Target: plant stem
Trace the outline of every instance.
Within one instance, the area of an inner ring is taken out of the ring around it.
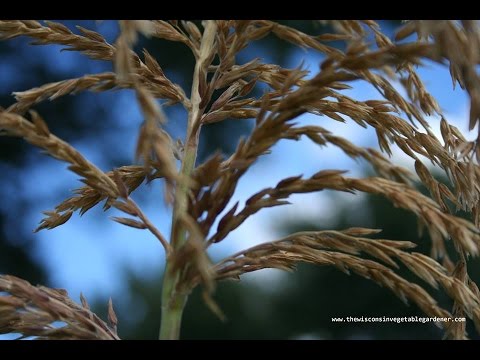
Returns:
[[[188,211],[189,180],[195,165],[200,131],[201,127],[200,120],[204,110],[201,106],[202,98],[200,82],[206,83],[206,70],[212,59],[212,54],[217,28],[216,21],[210,20],[205,23],[205,27],[194,70],[191,94],[185,146],[181,170],[181,176],[175,192],[175,198],[172,221],[171,240],[172,252],[167,256],[162,293],[162,312],[159,339],[179,339],[182,315],[184,307],[187,301],[190,289],[182,288],[181,275],[185,266],[174,266],[172,261],[178,251],[184,244],[186,240],[186,230],[181,224],[181,219]]]
[[[173,268],[172,259],[176,251],[182,246],[186,239],[186,230],[180,226],[179,219],[181,213],[187,210],[188,200],[188,187],[186,182],[182,179],[176,192],[172,223],[171,240],[171,244],[174,251],[167,256],[162,293],[162,312],[159,339],[166,340],[170,340],[179,339],[180,329],[183,310],[188,298],[188,293],[179,290],[179,282],[182,268]],[[195,162],[197,149],[198,140],[189,143],[185,150],[181,173],[185,176],[189,176],[193,170]],[[198,136],[193,137],[198,139]]]

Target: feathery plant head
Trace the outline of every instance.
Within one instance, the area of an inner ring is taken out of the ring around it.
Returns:
[[[207,20],[198,25],[188,21],[119,21],[120,31],[115,43],[109,44],[100,33],[80,27],[76,34],[60,23],[0,20],[0,40],[24,36],[34,39],[36,45],[59,44],[94,59],[113,62],[115,70],[47,84],[14,94],[16,103],[0,112],[0,127],[6,135],[20,137],[57,159],[66,162],[85,185],[51,211],[47,211],[37,230],[52,229],[67,222],[75,211],[82,214],[103,201],[105,211],[114,206],[126,216],[111,218],[120,224],[149,231],[162,244],[167,256],[162,295],[161,339],[179,338],[182,313],[189,294],[197,286],[203,286],[205,303],[221,317],[221,307],[211,297],[218,280],[239,278],[246,273],[266,268],[291,270],[300,262],[333,266],[346,273],[354,273],[378,283],[407,302],[415,303],[426,315],[442,317],[458,316],[470,318],[480,332],[480,291],[467,272],[468,261],[478,261],[480,242],[480,193],[479,140],[467,141],[460,131],[448,122],[436,100],[429,93],[415,69],[428,60],[449,67],[453,83],[465,90],[470,98],[469,128],[473,129],[480,120],[480,78],[476,68],[480,60],[480,34],[478,21],[408,21],[398,28],[394,40],[383,34],[378,23],[371,21],[327,21],[333,33],[312,36],[291,27],[267,20]],[[369,237],[381,230],[360,228],[295,233],[278,240],[249,248],[213,264],[207,253],[209,247],[223,241],[248,218],[265,208],[288,205],[291,194],[318,192],[323,190],[375,194],[416,215],[420,227],[427,230],[432,241],[431,255],[411,251],[417,244]],[[134,89],[145,120],[139,130],[136,152],[130,164],[105,172],[90,162],[72,146],[50,132],[46,122],[33,108],[37,103],[84,91],[109,91],[115,89]],[[81,308],[59,290],[31,286],[26,281],[10,276],[0,276],[0,291],[10,294],[0,296],[0,333],[17,332],[26,337],[116,339],[116,317],[110,304],[108,325],[91,312],[83,296]],[[349,157],[364,160],[372,166],[376,176],[364,178],[350,178],[344,169],[321,169],[310,177],[295,174],[253,194],[243,203],[230,204],[238,183],[251,166],[281,140],[299,140],[302,136],[321,146],[330,145],[339,148]],[[303,68],[287,69],[255,58],[239,64],[237,54],[251,43],[268,36],[273,36],[299,47],[315,50],[326,57],[309,80]],[[181,43],[190,49],[195,62],[191,89],[187,90],[168,79],[156,59],[145,48],[140,55],[133,50],[139,33],[146,36]],[[203,127],[227,119],[256,119],[250,135],[240,141],[232,155],[227,158],[217,153],[195,166],[199,137]],[[165,178],[165,200],[173,209],[171,235],[162,234],[132,199],[132,194],[143,181],[154,181]],[[300,125],[295,118],[305,113],[323,116],[322,121],[337,121],[375,130],[380,149],[359,146],[318,125]],[[161,107],[175,104],[183,106],[189,114],[184,143],[174,142],[164,128],[167,119]],[[432,288],[440,288],[455,302],[452,310],[441,308],[423,286],[396,274],[400,263]],[[406,169],[391,162],[392,148],[398,148],[413,160],[418,178],[429,191],[431,196],[422,195],[414,186],[417,177]],[[383,100],[356,100],[344,94],[356,80],[372,84]],[[446,338],[466,339],[465,323],[442,322]],[[435,180],[426,164],[427,160],[449,177],[448,186]],[[441,138],[437,138],[424,117],[431,115],[441,117]],[[328,44],[332,41],[344,42],[345,51]],[[260,96],[251,96],[260,83],[265,90]],[[455,253],[450,255],[446,250],[447,241],[453,242]],[[455,214],[459,209],[469,214],[465,220]],[[56,320],[67,324],[59,328],[52,325]]]

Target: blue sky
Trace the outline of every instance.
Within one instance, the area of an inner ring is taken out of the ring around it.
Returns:
[[[64,225],[49,231],[42,231],[34,235],[36,240],[32,252],[45,264],[51,275],[51,286],[66,288],[72,297],[78,299],[81,290],[89,299],[98,296],[106,299],[111,296],[114,300],[122,295],[124,286],[122,274],[127,268],[143,277],[156,276],[162,271],[164,264],[163,248],[148,232],[129,228],[111,221],[107,217],[120,215],[116,210],[103,211],[97,206],[82,217],[76,214]],[[307,140],[296,141],[282,141],[275,146],[271,154],[260,159],[241,180],[232,202],[241,201],[262,188],[274,185],[284,177],[302,174],[307,176],[321,169],[349,169],[349,176],[361,176],[364,163],[353,161],[333,147],[321,148]],[[278,226],[282,221],[306,218],[328,225],[340,206],[357,206],[361,195],[323,193],[309,195],[295,195],[290,198],[292,205],[264,210],[249,219],[223,242],[211,248],[211,257],[216,259],[257,243],[272,240],[279,236]],[[94,98],[100,102],[104,101],[108,116],[115,118],[115,126],[108,130],[110,135],[93,143],[85,138],[74,139],[73,144],[90,160],[105,170],[109,170],[104,153],[110,149],[133,159],[137,131],[142,118],[133,94],[127,90],[99,95],[84,94],[77,111],[83,111],[85,117],[95,117],[85,105]],[[38,198],[23,218],[23,227],[33,230],[42,217],[41,212],[52,208],[69,195],[68,191],[80,186],[76,175],[66,171],[66,164],[58,162],[35,151],[31,156],[31,164],[15,186],[24,198]],[[431,93],[437,98],[448,119],[467,134],[468,98],[460,89],[453,91],[448,69],[433,63],[419,71]],[[84,56],[71,52],[59,52],[59,46],[35,47],[33,54],[58,71],[58,80],[88,72],[93,73],[108,70],[105,63],[89,61],[82,68],[76,68],[80,58],[84,62]],[[166,207],[161,197],[163,182],[157,181],[141,187],[142,195],[134,193],[133,198],[139,202],[145,212],[164,234],[169,235],[171,210]],[[305,115],[300,118],[301,123],[318,124],[359,145],[378,148],[374,131],[363,128],[350,121],[342,124],[325,117]],[[15,58],[0,59],[0,85],[16,91],[20,91],[18,78],[28,70],[27,65]],[[291,53],[285,66],[296,67],[303,61],[308,70],[316,73],[321,56],[310,51],[297,50]],[[361,82],[355,82],[353,90],[347,90],[350,96],[361,100],[380,98],[373,88]],[[115,26],[107,22],[98,25],[92,22],[92,28],[96,27],[112,41],[115,34]],[[394,158],[411,169],[413,163],[405,156],[395,153]],[[256,276],[269,276],[272,280],[282,278],[277,271],[266,271]],[[432,129],[439,134],[439,119],[431,118]],[[33,51],[23,40],[21,54]],[[94,120],[91,126],[102,126]],[[169,111],[174,119],[179,114]],[[475,131],[466,135],[473,139]],[[345,202],[339,203],[337,198],[342,198]]]

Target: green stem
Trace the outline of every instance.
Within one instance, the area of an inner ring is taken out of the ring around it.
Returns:
[[[175,340],[179,339],[183,310],[187,300],[188,296],[184,294],[177,293],[175,289],[178,283],[179,275],[178,273],[174,273],[170,267],[171,262],[168,262],[166,267],[162,293],[162,307],[161,324],[159,338],[161,340]]]
[[[202,102],[202,96],[208,96],[200,93],[200,81],[206,82],[206,71],[213,57],[212,53],[217,29],[216,20],[207,20],[199,51],[196,55],[196,60],[191,93],[186,138],[180,178],[175,193],[175,198],[172,221],[172,226],[170,243],[172,250],[167,256],[162,293],[162,312],[159,339],[179,339],[182,315],[184,307],[187,301],[190,289],[182,287],[181,280],[182,270],[189,265],[175,266],[172,261],[186,240],[186,230],[180,220],[188,211],[189,180],[195,166],[201,122],[200,122],[204,109],[200,106]]]
[[[186,240],[186,230],[180,226],[179,219],[179,214],[187,210],[188,200],[188,184],[182,180],[176,192],[172,223],[171,242],[174,252],[168,255],[164,278],[162,293],[162,312],[159,339],[166,340],[172,340],[179,339],[180,329],[183,310],[188,298],[188,293],[182,292],[179,288],[180,282],[181,268],[174,268],[172,264],[171,258]],[[185,150],[181,173],[186,177],[190,175],[193,170],[195,162],[197,150],[198,135],[193,137],[195,141],[191,141]]]

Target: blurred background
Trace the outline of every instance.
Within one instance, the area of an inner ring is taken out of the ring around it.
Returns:
[[[44,155],[37,149],[16,138],[0,137],[0,273],[16,275],[36,284],[65,288],[75,301],[83,293],[97,312],[105,315],[108,298],[112,297],[119,321],[119,335],[127,339],[155,339],[158,333],[161,283],[164,261],[163,248],[147,233],[111,222],[107,217],[118,215],[114,209],[104,213],[99,205],[81,217],[77,213],[64,225],[49,231],[32,232],[42,217],[42,211],[49,210],[71,195],[71,191],[81,185],[76,176],[66,170],[66,165]],[[221,282],[214,297],[228,318],[223,323],[211,313],[196,292],[190,297],[185,312],[181,338],[190,339],[440,339],[442,333],[432,324],[331,323],[331,317],[360,316],[423,316],[415,305],[407,306],[392,294],[374,283],[354,275],[348,276],[331,267],[300,266],[294,274],[269,269],[244,276],[241,282]],[[429,253],[429,241],[426,237],[418,239],[415,217],[378,197],[326,192],[292,196],[290,206],[264,210],[248,220],[222,243],[211,248],[211,259],[217,260],[257,243],[273,240],[299,230],[342,229],[353,226],[382,228],[381,238],[417,241],[419,251]],[[52,132],[75,146],[91,161],[104,170],[132,163],[139,126],[143,120],[132,90],[120,90],[101,93],[86,92],[45,102],[35,107],[47,122]],[[0,43],[0,106],[7,107],[14,102],[12,92],[26,90],[46,83],[112,70],[112,63],[91,60],[77,52],[61,51],[63,46],[29,46],[30,39],[19,38]],[[283,141],[276,145],[270,155],[262,157],[241,180],[233,201],[242,200],[265,187],[274,185],[284,177],[302,174],[308,176],[322,169],[349,169],[349,176],[367,176],[373,174],[367,163],[353,161],[332,147],[321,148],[302,138],[299,142]],[[256,57],[289,68],[302,64],[314,75],[322,58],[321,54],[297,48],[270,36],[252,44],[238,55],[237,62],[244,63]],[[453,91],[448,69],[428,63],[419,72],[451,121],[467,134],[468,99],[461,90]],[[146,47],[157,59],[168,77],[189,92],[194,62],[189,50],[181,44],[142,37],[136,48]],[[205,126],[202,134],[198,161],[202,161],[218,150],[229,156],[241,137],[247,136],[252,127],[252,120],[228,120],[222,123]],[[141,186],[132,196],[163,233],[169,234],[171,213],[162,200],[162,180]],[[298,120],[305,124],[319,124],[360,146],[378,147],[374,132],[360,127],[351,121],[340,123],[327,118],[304,115]],[[70,21],[59,21],[76,32],[75,24],[100,32],[111,43],[119,33],[116,21]],[[169,120],[167,128],[173,138],[183,139],[186,115],[182,108],[174,106],[165,108]],[[356,81],[348,96],[362,100],[379,98],[374,88]],[[330,29],[309,21],[282,21],[311,34],[319,34]],[[451,304],[444,294],[431,288],[404,270],[404,276],[424,286],[449,309]],[[395,152],[394,160],[412,170],[414,165],[407,156]],[[399,22],[381,22],[383,30],[392,35]],[[471,276],[478,281],[480,274],[479,266],[471,266]],[[431,118],[432,129],[439,135],[439,119]]]

